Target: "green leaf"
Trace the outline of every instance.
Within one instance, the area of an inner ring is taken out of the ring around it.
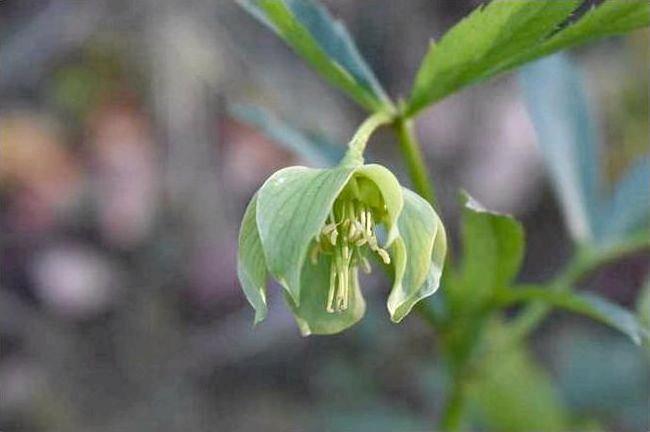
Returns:
[[[428,202],[415,193],[403,187],[404,206],[398,220],[399,231],[401,236],[395,243],[391,250],[395,264],[395,282],[388,299],[387,305],[393,322],[400,322],[410,311],[417,302],[431,295],[438,289],[446,255],[446,236],[444,228],[440,219]]]
[[[427,106],[468,85],[478,82],[536,59],[597,38],[621,34],[650,24],[650,5],[647,0],[609,0],[587,13],[576,22],[557,30],[581,1],[575,0],[494,0],[485,7],[478,8],[444,35],[438,45],[432,44],[423,61],[417,74],[413,90],[405,114],[410,117]]]
[[[261,107],[238,105],[228,108],[232,115],[238,120],[249,124],[258,129],[270,138],[285,148],[293,152],[311,164],[317,167],[327,167],[336,164],[344,155],[346,148],[343,146],[337,146],[326,143],[324,139],[319,141],[304,133],[279,120]]]
[[[391,103],[369,67],[363,59],[349,34],[341,23],[333,19],[329,13],[314,0],[238,0],[239,4],[276,33],[299,55],[305,59],[310,65],[328,81],[345,92],[362,106],[371,111],[378,111],[390,107]]]
[[[535,300],[539,300],[554,306],[566,309],[576,313],[580,313],[605,324],[627,335],[635,343],[639,345],[650,337],[650,330],[642,324],[632,312],[599,296],[588,293],[578,293],[540,288],[520,288],[503,293],[508,302]]]
[[[563,55],[556,55],[524,67],[520,74],[520,83],[527,102],[527,106],[538,136],[538,144],[544,158],[551,182],[559,199],[569,231],[574,240],[581,242],[592,241],[598,234],[598,215],[601,208],[600,190],[601,182],[599,151],[600,142],[585,93],[582,84],[583,78],[578,69]]]
[[[265,319],[267,314],[266,291],[267,274],[266,265],[256,222],[256,214],[257,194],[251,200],[245,212],[240,229],[239,238],[237,273],[244,292],[247,299],[255,311],[254,323],[256,324]]]
[[[642,289],[638,296],[637,301],[637,306],[636,311],[640,321],[645,328],[650,328],[650,274],[648,274]]]
[[[429,104],[441,99],[462,87],[489,76],[489,72],[507,60],[538,43],[568,17],[578,4],[577,0],[556,1],[540,0],[527,1],[495,0],[486,6],[478,8],[444,35],[438,44],[432,43],[417,74],[412,94],[408,104],[407,114],[411,116]]]
[[[606,241],[621,239],[631,234],[635,229],[650,227],[650,154],[641,158],[626,172],[621,180],[616,184],[611,198],[603,212],[603,235]]]
[[[450,292],[455,304],[460,306],[464,303],[470,306],[477,306],[482,304],[494,295],[497,291],[506,287],[518,273],[522,261],[524,250],[524,234],[522,226],[515,219],[510,216],[487,211],[476,201],[468,195],[464,193],[465,204],[462,215],[462,229],[461,236],[464,253],[464,258],[461,269],[461,275],[460,292]]]
[[[467,393],[471,406],[486,430],[516,432],[542,431],[553,432],[569,430],[567,411],[563,405],[559,393],[553,385],[548,374],[537,364],[532,356],[521,346],[515,346],[505,351],[501,351],[484,359],[480,369],[480,374],[470,381]],[[492,325],[488,332],[488,339],[499,336],[500,327]]]
[[[301,167],[290,167],[278,171],[267,180],[258,192],[257,215],[257,224],[269,272],[288,292],[295,303],[299,305],[301,292],[300,275],[308,248],[325,222],[335,200],[352,174],[355,168],[346,166],[326,170]]]
[[[646,0],[607,0],[599,6],[592,9],[582,16],[578,21],[556,33],[530,52],[511,62],[506,68],[511,68],[532,60],[594,39],[623,34],[650,25],[650,3]]]
[[[364,315],[366,306],[358,283],[353,285],[353,289],[351,293],[349,306],[345,311],[333,313],[327,312],[326,308],[330,279],[331,256],[320,254],[318,263],[314,265],[309,262],[305,262],[301,276],[301,282],[302,290],[298,307],[291,297],[285,293],[285,297],[291,308],[302,335],[307,336],[311,334],[334,334],[342,331],[358,322]]]

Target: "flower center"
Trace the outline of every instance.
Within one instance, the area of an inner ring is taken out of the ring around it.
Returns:
[[[336,202],[311,251],[310,257],[312,264],[316,264],[320,253],[333,256],[330,268],[329,290],[325,307],[328,312],[333,313],[347,310],[352,292],[358,289],[358,266],[362,268],[365,273],[370,273],[371,267],[366,255],[368,250],[378,255],[385,264],[390,264],[390,257],[387,251],[379,246],[375,232],[375,226],[371,210],[361,202],[355,199],[348,199],[341,202]]]

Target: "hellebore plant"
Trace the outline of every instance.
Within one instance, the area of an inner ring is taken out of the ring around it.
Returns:
[[[359,271],[370,273],[373,260],[389,268],[395,279],[387,303],[391,319],[395,322],[401,321],[418,301],[433,294],[438,288],[446,251],[446,237],[442,222],[429,203],[415,193],[401,186],[393,174],[385,167],[375,164],[364,164],[363,151],[370,135],[375,128],[391,118],[380,112],[366,121],[350,142],[348,152],[338,165],[330,169],[316,169],[297,166],[283,169],[273,174],[253,197],[245,213],[240,233],[238,274],[248,300],[255,309],[255,323],[263,320],[267,314],[266,287],[268,273],[279,282],[303,335],[337,333],[353,325],[363,317],[366,308],[359,281]]]
[[[641,159],[612,189],[612,196],[601,196],[599,165],[585,99],[581,94],[577,80],[563,61],[537,64],[526,69],[523,82],[548,168],[567,219],[576,252],[554,278],[541,284],[516,283],[526,247],[523,226],[511,216],[489,211],[468,195],[463,194],[457,259],[446,258],[447,238],[442,222],[433,209],[437,199],[413,125],[417,115],[427,107],[464,88],[542,57],[589,41],[646,27],[650,22],[650,3],[646,0],[605,0],[592,8],[582,8],[583,0],[495,0],[479,7],[428,47],[408,97],[396,104],[383,89],[343,25],[314,0],[238,0],[245,9],[274,32],[323,77],[370,113],[350,142],[346,154],[334,159],[333,149],[257,111],[238,111],[239,118],[254,124],[310,162],[331,168],[288,167],[273,174],[253,197],[244,214],[239,240],[238,273],[245,295],[255,310],[256,324],[267,315],[266,283],[271,277],[279,283],[303,335],[338,333],[359,321],[365,312],[360,277],[374,266],[383,267],[393,279],[387,305],[391,320],[398,323],[417,305],[416,311],[434,331],[449,389],[437,430],[489,430],[514,432],[576,430],[546,376],[527,351],[525,339],[554,307],[589,316],[629,336],[637,345],[648,339],[650,331],[635,313],[600,297],[574,290],[580,279],[603,264],[650,247],[650,195],[650,158]],[[377,164],[364,164],[363,154],[370,136],[380,125],[393,128],[414,192],[401,186],[389,169]],[[427,300],[443,284],[433,303]],[[468,419],[470,411],[480,413],[477,419]]]

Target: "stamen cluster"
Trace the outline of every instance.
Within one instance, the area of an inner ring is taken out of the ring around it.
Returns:
[[[329,290],[325,308],[327,312],[332,313],[345,311],[349,305],[349,299],[352,292],[358,289],[358,266],[367,274],[372,270],[366,255],[369,251],[377,254],[385,264],[390,264],[390,257],[387,251],[379,246],[375,231],[375,226],[372,209],[357,199],[347,197],[336,201],[325,224],[316,239],[310,255],[311,264],[316,264],[320,253],[332,256],[330,268]]]

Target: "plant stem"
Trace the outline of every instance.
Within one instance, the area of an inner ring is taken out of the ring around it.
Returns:
[[[442,431],[448,432],[459,431],[462,425],[462,421],[465,403],[464,386],[462,378],[454,375],[451,392],[447,401],[446,401],[442,419],[440,424]]]
[[[549,283],[549,288],[560,291],[572,289],[575,284],[592,271],[601,266],[620,258],[625,255],[645,250],[650,248],[650,238],[646,231],[626,241],[602,248],[591,253],[586,249],[578,252],[575,257],[560,274]],[[515,343],[522,340],[535,330],[552,309],[550,305],[532,301],[521,313],[510,326],[510,333],[508,339],[508,344]]]
[[[410,179],[416,192],[435,207],[437,206],[437,201],[434,188],[425,162],[422,153],[420,144],[415,133],[412,120],[401,117],[394,118],[393,126],[396,133],[399,144],[400,151],[405,161]],[[415,308],[419,314],[431,327],[436,328],[440,322],[433,312],[422,303],[418,303]]]
[[[373,132],[379,127],[392,122],[394,117],[391,113],[383,111],[379,111],[370,116],[361,124],[348,144],[348,150],[342,163],[363,164],[363,155],[368,141]]]
[[[397,116],[393,124],[399,143],[401,153],[405,161],[408,173],[415,191],[435,207],[437,207],[437,200],[434,188],[421,150],[421,146],[416,136],[412,120]],[[444,408],[441,424],[442,431],[458,431],[462,425],[465,401],[465,386],[462,377],[464,370],[464,364],[451,365],[456,369],[451,375],[452,381],[452,387]],[[416,309],[420,316],[434,329],[440,326],[440,321],[436,314],[424,304],[419,304]],[[449,252],[446,265],[449,265]]]
[[[416,192],[428,201],[435,207],[437,202],[435,192],[422,153],[420,144],[415,134],[412,120],[399,117],[394,124],[401,151],[406,163],[408,172]]]

